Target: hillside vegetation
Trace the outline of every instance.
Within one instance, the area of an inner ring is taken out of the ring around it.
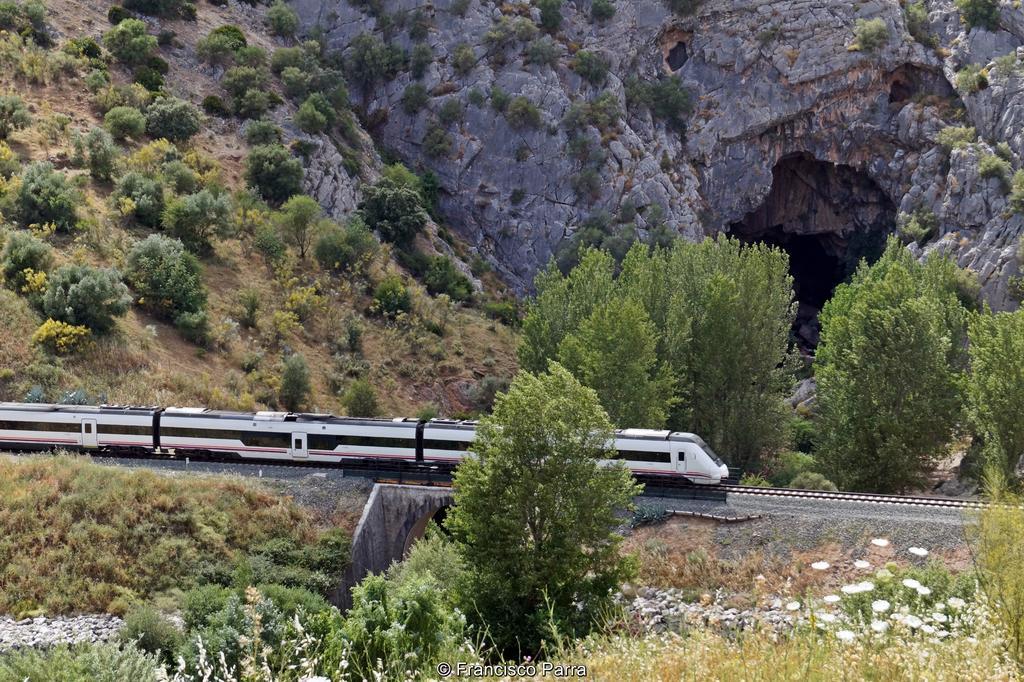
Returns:
[[[514,333],[495,317],[515,322],[515,306],[496,299],[502,294],[493,276],[478,268],[484,287],[478,291],[452,258],[464,249],[431,219],[432,182],[397,165],[383,166],[371,140],[355,126],[342,73],[315,42],[295,39],[294,13],[284,7],[134,2],[126,9],[110,3],[15,3],[0,18],[0,260],[3,276],[0,309],[6,328],[0,340],[0,400],[191,404],[240,409],[314,409],[360,415],[470,412],[483,409],[514,368]],[[308,192],[307,165],[317,145],[335,148],[364,203],[328,213]]]
[[[250,485],[222,478],[171,478],[150,472],[122,470],[71,457],[20,459],[5,457],[0,462],[0,612],[14,615],[101,612],[123,613],[140,601],[172,596],[202,583],[229,584],[240,575],[242,581],[281,583],[323,592],[334,587],[347,561],[348,537],[340,531],[319,529],[310,514],[289,501]]]

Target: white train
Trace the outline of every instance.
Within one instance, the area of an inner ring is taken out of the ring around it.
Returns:
[[[45,450],[58,448],[128,454],[169,454],[182,457],[236,457],[240,459],[324,463],[346,463],[379,466],[387,461],[454,466],[465,457],[475,436],[475,421],[347,418],[324,414],[272,412],[245,413],[192,408],[158,408],[0,403],[0,450]],[[616,459],[624,461],[636,475],[684,478],[699,484],[717,484],[728,475],[728,467],[700,437],[686,433],[626,428],[615,432]]]

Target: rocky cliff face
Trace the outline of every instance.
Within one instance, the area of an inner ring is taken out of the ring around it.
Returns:
[[[794,236],[818,235],[832,252],[842,251],[862,233],[892,230],[900,213],[931,212],[938,226],[918,250],[943,249],[979,273],[985,295],[998,308],[1015,306],[1010,283],[1019,272],[1017,248],[1024,222],[1008,212],[1006,183],[978,172],[979,159],[997,149],[1019,168],[1024,149],[1024,65],[1015,53],[1024,42],[1024,11],[1003,6],[999,31],[966,28],[950,0],[926,0],[928,46],[910,36],[903,7],[895,0],[850,3],[833,0],[705,0],[690,17],[676,16],[658,0],[617,1],[612,18],[595,22],[590,0],[564,1],[561,25],[550,44],[557,58],[551,66],[530,57],[538,39],[526,25],[542,22],[538,8],[526,1],[387,0],[381,5],[356,6],[348,0],[292,0],[307,26],[319,25],[333,48],[350,52],[353,38],[369,32],[410,53],[418,43],[428,45],[434,58],[418,80],[408,68],[362,93],[375,140],[413,165],[431,169],[441,181],[443,210],[450,224],[521,292],[585,218],[601,211],[633,223],[641,237],[658,220],[690,239],[725,231],[782,244]],[[630,79],[650,81],[675,73],[693,95],[694,109],[683,132],[626,97]],[[565,125],[572,105],[603,98],[618,110],[614,123]],[[525,123],[496,108],[495,95],[524,96],[538,109],[539,121]],[[937,143],[938,132],[951,125],[976,127],[979,142],[950,151]],[[988,69],[988,87],[958,94],[952,85],[957,72],[972,63]],[[875,50],[859,49],[854,31],[858,20],[881,20],[888,35]],[[594,53],[609,66],[607,77],[584,79],[571,66],[582,52]],[[419,82],[429,96],[424,107],[402,106],[404,92]],[[454,111],[453,99],[465,110],[461,118],[442,115]],[[590,140],[589,153],[580,153],[580,140]]]

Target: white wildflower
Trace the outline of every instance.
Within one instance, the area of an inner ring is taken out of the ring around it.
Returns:
[[[927,596],[931,594],[932,590],[927,587],[922,585],[916,589],[917,593],[921,596]]]
[[[962,609],[967,603],[962,599],[957,597],[949,597],[946,603],[952,608],[958,610]]]
[[[841,592],[848,595],[855,594],[861,592],[859,584],[848,584],[850,585],[845,585],[841,588]]]
[[[920,629],[927,634],[935,634],[935,627],[931,625],[927,624],[923,624]]]
[[[875,587],[874,583],[869,581],[862,581],[859,585],[859,592],[868,592],[872,591]]]
[[[875,538],[871,540],[871,544],[880,547],[886,547],[890,544],[888,539],[882,538]]]
[[[935,612],[931,615],[934,621],[940,623],[945,623],[948,621],[948,617],[944,614],[939,612]]]
[[[921,587],[921,583],[915,579],[911,578],[907,578],[902,581],[902,583],[905,587],[916,590]]]
[[[889,628],[888,622],[875,620],[871,622],[870,626],[873,631],[877,633],[882,633],[886,632]]]
[[[849,630],[844,629],[836,632],[836,637],[841,641],[845,643],[853,642],[856,637],[855,633]]]
[[[827,570],[830,566],[829,562],[823,561],[819,561],[812,564],[811,567],[815,570],[822,571]]]
[[[872,602],[872,610],[877,613],[883,613],[887,612],[891,608],[891,604],[887,600],[881,599]]]
[[[799,601],[792,601],[787,603],[785,607],[787,611],[794,611],[799,610],[801,605]]]
[[[919,547],[911,547],[907,550],[912,554],[919,557],[926,557],[929,553],[927,549]]]
[[[823,601],[828,604],[833,604],[837,603],[842,599],[838,595],[830,594],[823,597]]]
[[[836,620],[836,616],[833,614],[825,612],[816,612],[816,618],[824,623],[834,623]]]
[[[918,617],[913,615],[909,615],[904,617],[902,622],[908,627],[912,629],[916,629],[922,627],[923,621]]]
[[[871,564],[865,560],[854,560],[854,566],[858,569],[862,570],[870,568]]]

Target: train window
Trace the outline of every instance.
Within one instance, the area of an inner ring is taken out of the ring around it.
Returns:
[[[293,449],[296,450],[301,450],[303,449],[302,444],[302,439],[300,438],[295,438],[294,441]]]
[[[115,424],[99,424],[97,430],[101,431],[105,434],[130,435],[137,435],[152,436],[152,431],[151,426]]]
[[[424,449],[450,450],[457,451],[467,451],[472,442],[460,441],[453,441],[428,439],[423,441],[423,445]]]
[[[84,428],[84,433],[87,434],[92,434],[92,424],[88,422],[87,422],[83,424]]]
[[[348,446],[377,447],[408,448],[415,448],[415,441],[411,438],[393,438],[361,436],[337,436],[337,444]]]
[[[667,464],[671,462],[671,454],[667,452],[628,451],[627,451],[617,450],[614,459]]]
[[[23,431],[62,432],[71,433],[77,433],[81,430],[77,423],[37,422],[5,420],[0,422],[0,430]]]
[[[237,436],[246,446],[253,447],[287,448],[289,440],[289,434],[268,432],[258,433],[243,432]]]
[[[330,451],[334,450],[337,444],[335,436],[309,434],[307,442],[309,449],[322,450],[326,450]]]

